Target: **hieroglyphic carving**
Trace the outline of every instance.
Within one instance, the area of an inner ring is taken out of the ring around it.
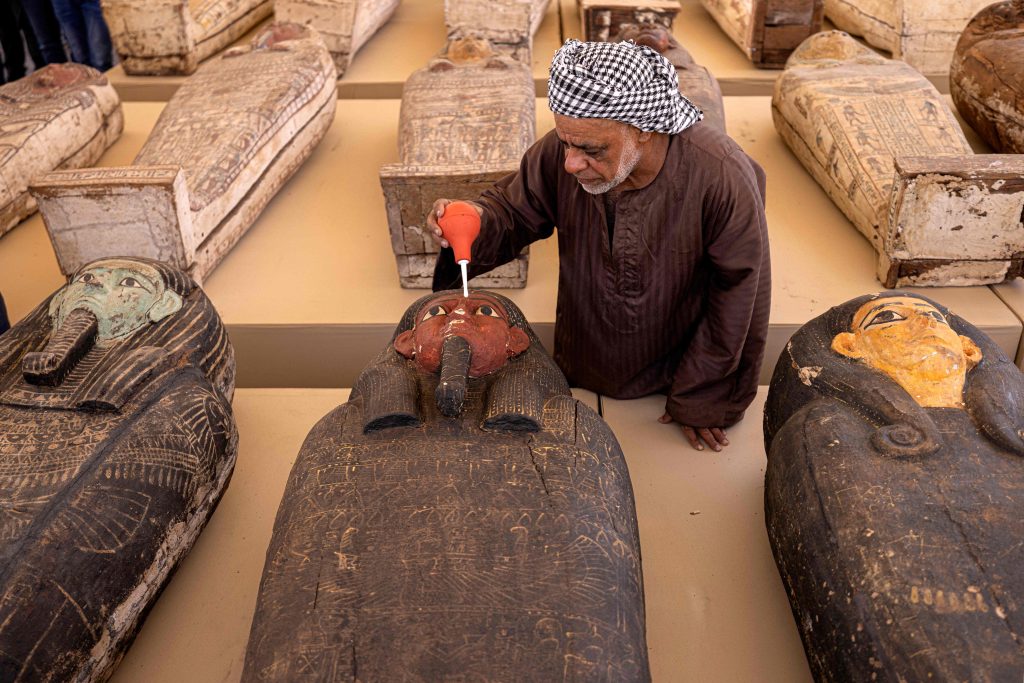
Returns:
[[[990,338],[966,321],[921,296],[898,292],[860,297],[832,309],[800,328],[777,363],[765,409],[764,433],[767,456],[765,503],[768,534],[815,677],[820,681],[1012,681],[1024,670],[1024,649],[1018,636],[1024,628],[1024,423],[1024,376]]]
[[[720,87],[717,80],[707,68],[695,63],[689,52],[683,48],[667,28],[658,23],[645,22],[640,24],[620,24],[616,33],[611,36],[612,41],[631,40],[656,50],[674,65],[679,81],[679,88],[685,97],[698,106],[704,113],[704,121],[714,125],[724,131],[726,127],[723,101]]]
[[[117,254],[164,260],[188,271],[195,279],[203,279],[239,240],[273,196],[315,148],[332,121],[336,103],[334,64],[314,30],[292,24],[277,24],[255,37],[251,47],[235,47],[205,64],[183,84],[164,109],[146,143],[130,167],[94,169],[53,173],[32,184],[63,271],[69,274],[91,260]]]
[[[189,551],[226,487],[235,462],[237,437],[230,406],[234,385],[234,356],[224,328],[206,296],[186,274],[163,263],[113,258],[87,265],[61,290],[0,337],[0,670],[5,681],[105,681],[141,625],[141,619],[181,558]]]
[[[234,42],[273,12],[272,0],[119,0],[103,0],[102,7],[115,49],[126,73],[134,75],[190,74],[195,71],[199,63]]]
[[[948,73],[952,54],[961,32],[975,13],[993,0],[824,0],[826,17],[838,28],[863,38],[870,45],[889,51],[893,58],[905,61],[923,74],[932,75],[944,75]]]
[[[839,31],[814,35],[799,47],[776,83],[772,106],[775,126],[792,151],[879,254],[877,277],[888,287],[908,285],[966,285],[998,282],[1021,273],[1024,236],[1021,214],[1024,209],[1024,186],[1018,176],[1024,168],[1022,157],[974,155],[951,111],[929,81],[904,62],[886,59]]]
[[[703,6],[729,37],[757,67],[770,68],[782,68],[791,52],[806,38],[820,30],[823,13],[823,0],[699,0]]]
[[[76,168],[96,163],[105,150],[120,136],[123,128],[123,113],[118,95],[103,75],[88,66],[70,63],[48,65],[22,79],[0,86],[0,236],[36,211],[36,202],[27,190],[31,179],[59,168]]]
[[[489,41],[494,48],[530,66],[533,39],[544,17],[551,0],[444,0],[447,35],[449,41],[467,38],[475,38]]]
[[[570,396],[567,383],[512,302],[479,290],[465,299],[459,291],[428,295],[410,307],[396,331],[394,341],[364,370],[348,402],[323,418],[308,435],[293,469],[274,525],[242,677],[250,681],[354,680],[381,681],[648,681],[639,543],[627,466],[612,432],[596,413]]]
[[[1024,153],[1024,2],[1020,0],[1005,0],[991,5],[974,17],[962,34],[953,56],[950,71],[950,91],[959,112],[975,131],[995,150],[1001,152]]]
[[[577,0],[578,11],[580,15],[581,29],[585,41],[615,42],[617,33],[621,32],[621,26],[627,24],[652,24],[661,26],[671,31],[673,21],[680,8],[679,0]]]
[[[504,55],[495,55],[486,41],[465,39],[450,42],[445,55],[433,60],[427,67],[414,72],[404,84],[399,127],[399,163],[382,166],[380,173],[391,237],[402,287],[430,287],[438,249],[422,223],[436,198],[473,200],[500,178],[518,168],[522,156],[535,139],[535,94],[530,68]],[[474,286],[500,288],[525,287],[528,255],[526,249],[517,259],[473,280]]]
[[[316,29],[333,57],[339,78],[345,73],[355,54],[371,36],[392,17],[401,0],[274,0],[275,20],[308,25]]]

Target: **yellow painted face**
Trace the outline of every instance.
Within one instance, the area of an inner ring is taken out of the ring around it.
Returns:
[[[957,334],[949,325],[942,313],[925,301],[912,297],[890,297],[872,300],[860,307],[851,321],[851,331],[837,335],[832,341],[832,349],[840,354],[859,360],[884,373],[898,383],[923,406],[962,406],[962,390],[966,372],[981,360],[981,351],[971,339]]]

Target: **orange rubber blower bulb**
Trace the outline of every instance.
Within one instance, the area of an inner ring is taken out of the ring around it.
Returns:
[[[446,206],[444,214],[438,221],[444,237],[453,249],[456,262],[471,262],[471,247],[480,231],[481,219],[477,212],[470,204],[460,201],[454,201]]]
[[[448,241],[454,252],[455,260],[459,263],[463,280],[463,286],[464,296],[469,297],[467,265],[471,260],[471,248],[480,231],[481,220],[479,215],[473,206],[465,202],[456,201],[448,204],[442,217],[438,219],[438,224],[441,229],[443,237]]]

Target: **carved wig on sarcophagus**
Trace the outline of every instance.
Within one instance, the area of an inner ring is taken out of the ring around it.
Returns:
[[[496,49],[512,56],[530,66],[533,39],[545,15],[551,0],[444,0],[444,7],[448,41],[472,38],[487,40]]]
[[[274,13],[277,21],[308,25],[317,30],[334,59],[339,78],[346,71],[356,53],[393,15],[401,0],[274,0]]]
[[[949,73],[950,60],[961,32],[975,13],[992,2],[992,0],[824,0],[826,17],[838,28],[861,37],[870,45],[890,52],[893,58],[904,60],[924,75],[944,75]]]
[[[102,8],[115,50],[126,73],[133,75],[191,74],[200,63],[231,44],[273,13],[273,1],[266,0],[102,0]]]
[[[4,681],[106,681],[179,561],[188,553],[227,486],[236,459],[237,435],[230,404],[234,386],[234,356],[223,325],[206,296],[185,273],[164,263],[112,258],[86,265],[67,285],[0,337],[0,677]]]
[[[1024,0],[1008,0],[990,5],[973,18],[961,36],[953,56],[950,71],[950,91],[959,112],[972,128],[996,151],[1010,153],[1024,153]]]
[[[649,681],[639,541],[628,469],[613,433],[595,412],[571,396],[564,378],[513,303],[492,293],[447,291],[426,296],[408,308],[391,344],[363,371],[348,402],[324,417],[308,435],[293,469],[275,523],[250,636],[243,679],[253,681],[355,680],[374,681]]]
[[[768,455],[765,501],[768,534],[814,674],[819,681],[1015,681],[1024,669],[1024,649],[1019,638],[1024,624],[1024,377],[993,341],[968,322],[924,297],[898,291],[851,300],[810,321],[793,336],[776,367],[766,402],[764,433]]]
[[[28,191],[29,181],[56,169],[89,166],[97,162],[102,154],[122,134],[123,114],[119,97],[104,75],[88,66],[68,63],[48,65],[22,79],[0,86],[0,236],[36,211],[36,203]]]
[[[584,40],[602,42],[616,41],[616,34],[620,32],[624,24],[655,24],[671,31],[674,18],[681,8],[678,0],[577,0],[577,4]]]
[[[796,156],[879,254],[877,277],[887,287],[910,285],[929,286],[989,284],[1021,275],[1024,251],[1024,157],[1013,155],[974,155],[949,107],[927,79],[904,62],[883,58],[840,31],[818,33],[799,47],[776,83],[771,108],[776,128]]]
[[[402,287],[431,288],[438,248],[425,228],[425,218],[436,199],[473,200],[500,178],[518,169],[523,154],[535,140],[535,97],[531,68],[507,56],[495,54],[486,40],[464,39],[450,42],[445,54],[411,75],[404,85],[398,135],[400,163],[383,165],[380,172],[391,238]],[[528,250],[514,260],[472,280],[476,287],[510,288],[526,286]]]
[[[144,257],[169,262],[201,281],[246,232],[269,201],[312,152],[332,122],[336,103],[334,62],[313,29],[292,24],[276,24],[255,38],[251,47],[237,47],[206,63],[180,87],[163,111],[150,136],[131,166],[50,173],[32,184],[63,273],[72,273],[88,261],[116,254]]]
[[[791,52],[805,39],[821,29],[823,10],[823,0],[700,0],[701,3],[732,41],[738,45],[745,55],[755,66],[763,68],[782,68]]]
[[[640,45],[645,45],[657,51],[674,65],[679,82],[679,89],[685,97],[700,108],[704,114],[704,121],[725,131],[726,127],[722,94],[718,81],[707,68],[696,63],[690,54],[675,38],[667,28],[658,23],[647,22],[639,24],[631,23],[620,24],[610,40],[615,41],[632,40]]]

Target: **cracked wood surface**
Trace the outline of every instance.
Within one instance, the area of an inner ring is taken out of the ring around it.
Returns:
[[[729,37],[755,66],[766,68],[782,68],[791,52],[806,38],[820,30],[823,13],[823,0],[700,0],[701,4]]]

